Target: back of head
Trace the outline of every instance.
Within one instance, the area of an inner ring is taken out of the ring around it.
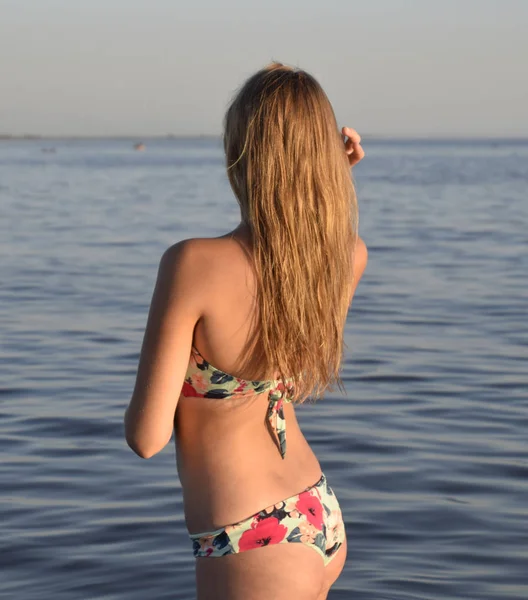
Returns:
[[[337,382],[342,385],[339,373],[343,352],[343,331],[349,304],[353,253],[357,233],[357,205],[347,157],[331,104],[318,82],[304,71],[273,63],[250,77],[238,92],[227,111],[225,119],[224,145],[229,179],[241,209],[241,213],[251,232],[258,307],[254,335],[248,343],[245,366],[255,372],[272,369],[280,374],[281,379],[292,378],[295,386],[295,399],[300,402],[310,395],[317,397]]]

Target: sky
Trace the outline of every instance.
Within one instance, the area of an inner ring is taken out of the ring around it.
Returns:
[[[352,126],[364,135],[396,137],[528,137],[528,0],[265,0],[13,0],[0,0],[0,133],[52,135],[220,135],[223,116],[235,91],[251,74],[272,60],[303,68],[318,79],[331,100],[340,126]]]

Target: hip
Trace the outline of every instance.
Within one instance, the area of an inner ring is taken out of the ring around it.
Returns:
[[[323,472],[318,481],[298,493],[285,498],[236,523],[229,524],[212,531],[189,533],[195,558],[218,557],[238,553],[271,545],[287,543],[301,543],[313,549],[322,557],[324,566],[328,565],[345,542],[346,533],[339,503]]]

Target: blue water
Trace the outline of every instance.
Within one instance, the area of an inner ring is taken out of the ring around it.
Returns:
[[[328,598],[361,600],[528,599],[528,252],[528,142],[387,142],[365,141],[366,159],[355,169],[360,205],[360,230],[369,247],[369,265],[357,293],[346,327],[347,357],[342,370],[348,396],[337,393],[298,410],[301,425],[340,500],[348,532],[349,555],[345,570]],[[193,560],[184,526],[181,495],[172,445],[149,461],[141,461],[125,445],[121,419],[131,394],[142,336],[160,254],[168,246],[185,237],[222,235],[238,223],[238,208],[227,183],[219,140],[147,140],[145,153],[134,152],[129,141],[8,141],[0,143],[0,338],[0,599],[104,600],[193,599]],[[40,148],[53,146],[56,153],[43,153]]]

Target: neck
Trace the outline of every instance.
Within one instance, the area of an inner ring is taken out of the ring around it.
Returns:
[[[233,230],[224,236],[229,238],[234,239],[245,247],[250,249],[252,242],[251,229],[248,223],[242,220],[239,225]]]

